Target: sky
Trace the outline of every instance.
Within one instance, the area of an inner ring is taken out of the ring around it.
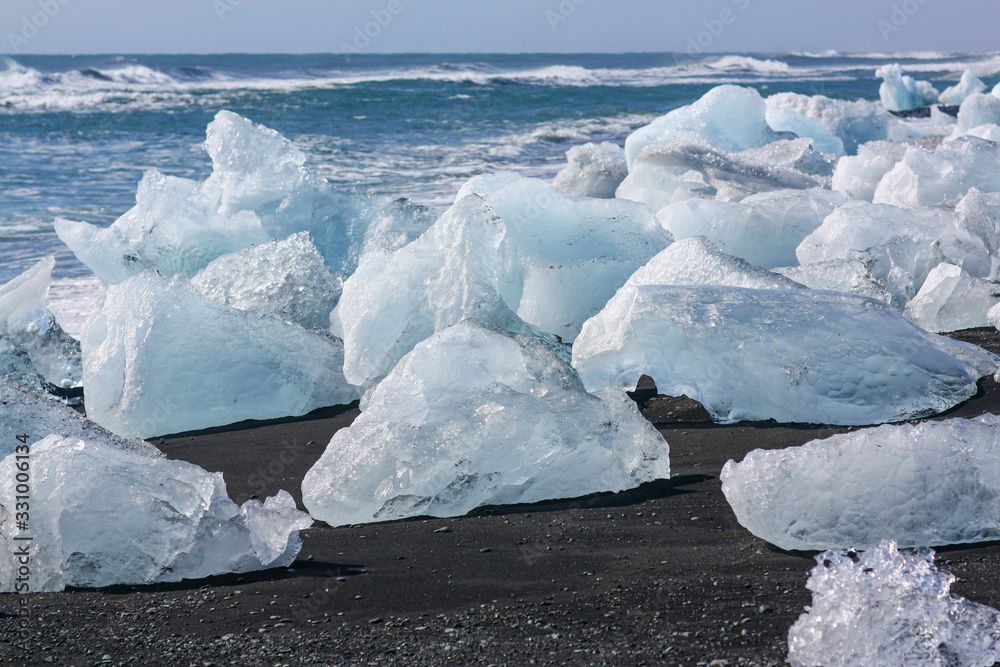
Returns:
[[[705,0],[1,0],[0,30],[6,54],[182,53],[339,53],[353,50],[372,53],[591,52],[596,53],[689,51],[774,53],[839,51],[893,53],[903,51],[979,52],[1000,50],[1000,1],[991,0]]]

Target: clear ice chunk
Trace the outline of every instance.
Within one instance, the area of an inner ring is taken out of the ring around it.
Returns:
[[[726,253],[741,258],[754,265],[768,269],[797,264],[796,249],[805,238],[822,224],[824,219],[846,200],[840,195],[821,188],[806,190],[785,190],[752,195],[739,202],[721,202],[693,199],[675,203],[661,209],[657,215],[660,224],[678,239],[694,236],[704,236]]]
[[[335,526],[424,515],[457,517],[481,505],[537,502],[546,499],[575,497],[600,491],[620,491],[656,479],[669,477],[669,446],[620,389],[605,389],[596,395],[588,394],[574,371],[551,346],[535,338],[487,328],[465,321],[444,330],[417,344],[375,389],[362,412],[350,427],[338,431],[315,466],[306,474],[302,486],[304,503],[313,517]]]
[[[963,104],[964,100],[976,93],[980,93],[986,90],[986,84],[973,74],[970,70],[965,70],[958,84],[947,88],[942,92],[939,98],[940,103],[945,105],[956,106]]]
[[[191,283],[201,294],[217,302],[260,315],[268,315],[299,324],[306,328],[327,328],[330,323],[330,313],[336,305],[342,289],[342,279],[326,265],[307,232],[299,232],[285,240],[272,242],[249,248],[217,258],[192,278]]]
[[[25,386],[41,389],[74,405],[82,401],[82,362],[79,342],[64,332],[47,306],[51,275],[55,262],[54,257],[48,256],[22,274],[0,287],[0,377],[6,377]]]
[[[624,150],[616,144],[609,142],[589,143],[571,148],[567,153],[568,164],[556,175],[553,185],[556,189],[572,196],[602,198],[614,198],[616,189],[628,174]]]
[[[897,667],[904,664],[910,667],[989,667],[1000,659],[1000,612],[951,593],[950,588],[957,578],[934,567],[934,551],[924,548],[914,553],[900,552],[890,540],[862,553],[840,550],[819,554],[806,586],[812,592],[812,604],[791,627],[788,637],[788,660],[793,667]]]
[[[31,592],[61,591],[68,586],[83,587],[147,584],[289,566],[302,546],[297,532],[313,524],[308,515],[296,509],[294,499],[284,490],[262,503],[250,499],[240,508],[228,496],[221,472],[210,473],[192,464],[121,447],[105,441],[80,439],[53,434],[30,446],[31,496],[30,530]],[[14,592],[18,537],[24,534],[13,520],[0,523],[0,592]],[[15,512],[17,456],[7,456],[0,464],[0,512],[9,517]]]
[[[859,200],[872,202],[881,179],[903,159],[907,150],[907,145],[890,141],[872,141],[859,146],[856,155],[842,157],[838,162],[834,171],[831,184],[832,189]]]
[[[853,547],[861,549],[875,547],[882,539],[891,539],[903,546],[932,546],[996,540],[1000,535],[1000,418],[989,414],[973,419],[956,418],[912,424],[887,425],[833,436],[797,447],[773,450],[753,450],[739,463],[729,460],[721,473],[722,489],[739,522],[755,535],[783,549],[810,550]]]
[[[661,394],[695,398],[719,421],[761,420],[829,424],[877,424],[939,413],[977,394],[977,379],[996,371],[1000,358],[973,346],[920,330],[881,302],[844,293],[807,290],[758,290],[730,287],[630,285],[623,287],[599,314],[586,322],[573,347],[573,363],[589,392],[610,386],[634,390],[641,375],[651,376]]]
[[[85,390],[89,417],[122,437],[146,437],[229,424],[248,419],[264,419],[301,415],[319,407],[350,403],[359,397],[357,389],[347,384],[342,374],[343,350],[341,341],[323,331],[311,331],[276,318],[260,316],[217,303],[199,294],[184,276],[167,279],[152,270],[110,287],[99,310],[90,318],[82,340]]]
[[[432,222],[422,209],[386,198],[338,190],[305,167],[305,155],[281,134],[228,111],[220,111],[208,126],[205,146],[214,167],[206,182],[166,176],[155,170],[147,171],[137,189],[136,205],[107,228],[62,219],[55,222],[56,233],[95,274],[108,284],[120,282],[151,267],[169,276],[181,273],[193,275],[219,256],[307,230],[330,267],[349,276],[364,247],[398,248],[416,237]]]
[[[953,264],[941,263],[930,272],[916,296],[908,303],[903,313],[910,321],[927,330],[937,332],[948,332],[971,328],[989,326],[988,311],[1000,302],[1000,284],[971,276]]]
[[[903,159],[882,177],[874,193],[873,202],[889,204],[905,208],[914,208],[931,206],[959,200],[973,187],[985,192],[1000,192],[1000,144],[972,136],[963,136],[956,139],[941,143],[933,152],[917,146],[909,147]]]
[[[938,100],[939,93],[930,82],[915,80],[911,77],[903,74],[901,67],[897,64],[890,64],[876,69],[875,76],[884,80],[880,83],[879,93],[881,102],[889,111],[909,111],[932,104]]]

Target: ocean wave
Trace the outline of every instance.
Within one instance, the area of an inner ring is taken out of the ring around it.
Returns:
[[[789,64],[776,60],[761,60],[750,56],[734,55],[727,55],[705,63],[708,68],[715,70],[733,71],[733,70],[774,74],[778,73],[782,74],[789,73],[792,69]]]

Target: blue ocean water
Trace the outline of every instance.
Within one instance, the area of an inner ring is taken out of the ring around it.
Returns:
[[[851,99],[878,99],[877,66],[899,61],[906,71],[941,88],[952,85],[967,68],[992,86],[1000,77],[1000,54],[957,55],[936,53],[842,55],[816,54],[688,56],[684,54],[568,55],[302,55],[26,56],[0,63],[0,283],[6,282],[47,254],[57,254],[56,276],[85,276],[89,272],[57,239],[51,225],[56,216],[108,225],[134,204],[135,187],[144,170],[153,167],[172,175],[204,179],[211,167],[201,146],[206,126],[219,109],[229,109],[278,130],[307,152],[311,167],[338,185],[402,197],[443,210],[464,180],[477,173],[506,169],[548,178],[559,170],[568,147],[589,141],[622,141],[632,130],[726,82],[754,86],[764,94],[787,91]]]

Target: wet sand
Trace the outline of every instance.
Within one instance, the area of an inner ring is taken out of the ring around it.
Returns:
[[[694,400],[660,397],[648,383],[634,394],[638,404],[670,443],[672,479],[650,483],[632,491],[522,506],[489,507],[458,519],[422,519],[336,528],[318,524],[304,533],[304,547],[292,568],[157,586],[68,591],[31,597],[31,652],[25,656],[12,645],[16,596],[0,596],[0,663],[22,665],[443,665],[779,665],[785,663],[787,630],[811,599],[804,585],[815,554],[782,551],[754,537],[739,525],[722,494],[718,477],[723,464],[754,449],[793,446],[850,429],[766,423],[714,425]],[[303,419],[250,423],[152,440],[168,455],[224,473],[231,497],[238,503],[286,489],[300,502],[300,481],[335,432],[351,423],[359,411],[354,407],[324,409]],[[953,592],[1000,609],[1000,542],[938,549],[938,565],[958,576]],[[1000,385],[986,377],[977,396],[944,415],[968,417],[1000,410]],[[1000,333],[975,329],[955,335],[1000,352]]]

